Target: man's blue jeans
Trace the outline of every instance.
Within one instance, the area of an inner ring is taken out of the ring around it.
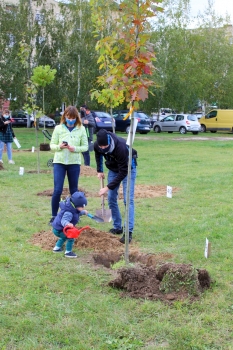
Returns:
[[[113,226],[113,228],[117,229],[121,229],[122,227],[122,220],[120,211],[118,205],[118,192],[120,185],[120,184],[113,190],[109,190],[108,193],[108,205],[112,212]],[[132,169],[131,170],[130,193],[130,196],[129,201],[130,199],[129,208],[129,231],[132,232],[134,228],[134,193],[135,183],[137,172],[136,168]],[[128,175],[123,179],[122,184],[123,188],[124,204],[125,206],[126,204],[126,197],[127,183],[127,179]],[[108,177],[108,183],[109,183],[116,177],[118,173],[109,170]]]
[[[59,203],[61,199],[61,196],[63,189],[64,182],[66,174],[68,179],[69,189],[71,196],[74,192],[78,191],[78,182],[80,171],[80,165],[78,164],[65,165],[60,163],[54,163],[53,169],[54,177],[54,190],[51,203],[52,209],[52,216],[56,216],[59,208]]]

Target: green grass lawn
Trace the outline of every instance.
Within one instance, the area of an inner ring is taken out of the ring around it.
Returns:
[[[232,236],[233,218],[233,136],[228,134],[201,134],[197,135],[161,134],[136,135],[134,146],[139,153],[137,184],[170,186],[180,188],[171,198],[164,197],[139,199],[135,199],[136,209],[134,239],[142,251],[156,253],[169,253],[173,255],[173,262],[192,264],[196,268],[206,268],[213,280],[212,288],[204,293],[199,300],[193,303],[177,301],[171,306],[155,301],[121,298],[120,292],[107,286],[111,277],[107,269],[102,268],[94,269],[80,259],[69,260],[33,245],[29,241],[34,233],[49,230],[48,222],[50,217],[50,198],[36,195],[41,191],[53,188],[53,177],[51,172],[38,172],[38,154],[30,149],[37,146],[35,129],[15,129],[15,133],[22,147],[13,154],[15,165],[8,164],[5,152],[3,157],[5,169],[0,171],[0,219],[0,270],[0,350],[22,349],[26,350],[37,349],[113,350],[139,349],[152,350],[156,349],[187,350],[233,349],[233,240]],[[93,177],[80,177],[79,186],[90,190],[99,191],[99,180]],[[54,156],[51,151],[39,153],[40,170],[48,170],[47,161]],[[87,209],[92,212],[101,205],[99,198],[90,198]],[[206,236],[211,243],[211,256],[207,259],[203,256]],[[84,217],[81,224],[99,227],[97,223],[87,221]],[[24,167],[25,172],[24,176],[19,176],[19,167]],[[43,133],[39,131],[39,143],[44,142]],[[91,166],[95,167],[94,154],[91,153]],[[86,253],[79,250],[78,255],[83,257]],[[106,224],[106,231],[110,228],[111,224]],[[198,136],[205,139],[197,141]],[[127,134],[118,134],[124,138]]]

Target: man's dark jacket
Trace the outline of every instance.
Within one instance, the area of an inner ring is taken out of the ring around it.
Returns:
[[[107,185],[108,188],[112,190],[120,184],[123,179],[127,176],[128,172],[129,147],[126,143],[126,140],[122,138],[115,135],[114,133],[108,132],[108,133],[112,138],[114,140],[115,146],[112,152],[105,154],[105,150],[99,147],[97,141],[94,144],[95,157],[97,166],[97,172],[102,174],[103,170],[103,158],[105,158],[105,164],[108,169],[114,172],[118,173],[112,182]],[[137,164],[136,160],[137,156],[137,151],[132,148],[132,168],[135,168]]]

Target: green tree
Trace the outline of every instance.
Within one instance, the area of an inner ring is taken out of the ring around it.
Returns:
[[[17,55],[19,47],[18,43],[21,41],[23,33],[27,33],[27,17],[28,11],[22,12],[21,10],[21,6],[17,7],[18,6],[10,5],[6,6],[6,3],[2,2],[0,4],[0,30],[1,34],[0,39],[0,49],[1,53],[0,66],[0,73],[1,77],[0,82],[0,88],[4,93],[6,97],[11,97],[15,99],[15,103],[16,107],[23,101],[25,93],[25,89],[24,82],[26,81],[25,77],[26,69],[21,66],[19,58]]]
[[[230,57],[231,57],[232,47],[226,35],[226,27],[223,25],[228,21],[215,15],[210,6],[203,18],[199,18],[199,28],[190,29],[190,24],[189,1],[174,1],[172,2],[164,2],[167,9],[166,13],[161,13],[156,23],[152,38],[157,53],[156,68],[152,77],[157,81],[157,86],[153,88],[154,95],[149,97],[148,101],[143,104],[148,111],[162,107],[169,107],[180,111],[189,112],[194,110],[199,100],[206,103],[212,100],[224,101],[232,95],[229,92],[231,88],[232,65]]]
[[[63,19],[57,22],[57,27],[53,26],[52,36],[53,40],[57,42],[57,65],[54,65],[58,71],[57,75],[57,79],[60,79],[59,87],[61,99],[67,103],[79,106],[84,103],[90,104],[90,92],[93,87],[98,73],[97,58],[97,54],[94,49],[96,42],[96,40],[93,35],[93,26],[90,17],[91,10],[89,2],[73,0],[68,3],[61,6],[61,15]]]
[[[43,114],[45,113],[44,106],[44,91],[45,87],[51,83],[54,80],[56,72],[56,69],[51,69],[49,65],[45,65],[47,66],[40,66],[36,67],[33,69],[33,73],[31,77],[31,81],[36,85],[34,86],[42,87],[43,95],[43,103],[42,108]],[[44,120],[44,130],[45,128],[45,118]],[[45,136],[44,138],[44,144],[45,142]]]

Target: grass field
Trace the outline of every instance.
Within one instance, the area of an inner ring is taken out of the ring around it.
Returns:
[[[31,152],[32,146],[36,147],[35,131],[31,129],[15,129],[15,133],[22,147],[13,154],[15,165],[9,165],[4,152],[4,170],[0,171],[1,200],[0,211],[0,287],[0,350],[20,349],[111,350],[145,349],[194,350],[233,349],[233,237],[232,233],[233,221],[232,211],[233,207],[233,136],[228,134],[202,134],[196,135],[164,134],[136,135],[134,146],[138,152],[138,171],[137,184],[148,185],[160,185],[178,187],[179,191],[170,198],[165,197],[136,199],[136,224],[133,238],[143,252],[172,253],[174,262],[192,264],[197,268],[205,268],[210,274],[213,281],[212,288],[208,290],[194,303],[177,301],[170,306],[158,301],[140,300],[120,297],[120,292],[107,286],[110,276],[106,269],[96,269],[79,259],[69,260],[33,245],[29,241],[34,233],[49,230],[48,223],[50,216],[50,198],[36,195],[41,191],[53,188],[53,179],[51,171],[38,173],[38,154]],[[99,179],[91,177],[80,177],[79,185],[90,190],[97,191],[99,187]],[[47,161],[54,155],[49,151],[39,153],[40,170],[48,170]],[[90,198],[87,209],[93,213],[100,205],[100,199]],[[207,259],[203,256],[206,236],[212,244],[211,256]],[[19,176],[19,167],[24,167],[25,172],[23,176]],[[43,142],[44,138],[40,130],[38,143]],[[95,167],[94,156],[92,152],[91,157],[91,166]],[[85,256],[85,251],[78,251],[79,258]],[[85,217],[81,224],[90,224]],[[99,227],[97,223],[92,222],[92,227]],[[106,224],[106,231],[110,228],[111,224]]]

